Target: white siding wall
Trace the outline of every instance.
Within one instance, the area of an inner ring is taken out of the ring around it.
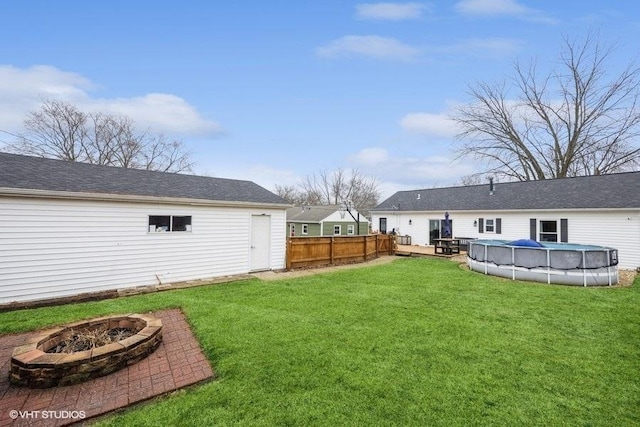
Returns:
[[[271,216],[272,237],[271,268],[280,269],[285,267],[285,209],[228,208],[176,205],[16,198],[0,198],[0,303],[66,296],[82,293],[246,273],[249,268],[251,214],[266,214]],[[148,215],[192,215],[192,232],[148,233]]]
[[[514,240],[529,237],[529,218],[540,220],[558,220],[562,218],[568,218],[568,239],[570,243],[577,243],[606,246],[619,249],[619,268],[634,269],[640,266],[640,210],[627,210],[593,211],[584,210],[582,211],[532,211],[522,212],[512,211],[496,213],[492,212],[462,212],[450,211],[450,218],[453,223],[453,234],[457,237],[467,237],[488,239]],[[379,226],[379,217],[387,218],[387,230],[394,228],[400,235],[411,235],[413,244],[427,245],[429,240],[429,219],[444,219],[444,212],[392,212],[388,213],[374,212],[372,216],[372,223],[375,231]],[[501,218],[501,234],[478,232],[478,227],[472,224],[479,218]],[[410,218],[413,224],[408,224]]]
[[[357,220],[358,216],[358,212],[352,209],[351,213],[353,217],[347,211],[341,212],[334,212],[322,220],[325,222],[343,222],[354,223],[354,216]],[[359,220],[361,224],[368,224],[368,221],[366,217],[360,214]]]

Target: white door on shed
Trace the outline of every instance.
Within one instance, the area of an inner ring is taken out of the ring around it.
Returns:
[[[270,269],[271,226],[271,217],[267,215],[252,215],[251,220],[251,241],[250,264],[250,270],[255,271],[266,270]]]

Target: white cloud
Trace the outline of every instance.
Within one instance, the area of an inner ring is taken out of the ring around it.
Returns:
[[[521,4],[514,0],[463,0],[456,3],[455,7],[458,12],[468,15],[491,16],[512,16],[531,21],[553,24],[557,21],[540,10],[529,8]]]
[[[351,161],[352,161],[358,164],[374,166],[383,162],[388,159],[388,151],[384,149],[380,148],[365,148],[350,157]]]
[[[84,111],[99,111],[126,115],[132,118],[140,128],[150,128],[155,132],[193,136],[214,135],[221,132],[220,125],[201,116],[193,106],[189,105],[187,101],[175,95],[153,93],[138,97],[126,98],[93,98],[90,92],[97,86],[86,78],[76,73],[64,71],[51,66],[39,65],[23,69],[8,65],[0,65],[0,129],[16,133],[21,132],[23,128],[23,122],[28,112],[38,110],[44,100],[54,99],[71,103]]]
[[[375,176],[380,184],[381,196],[381,201],[397,191],[449,185],[454,185],[459,182],[461,178],[474,172],[472,165],[454,161],[449,155],[429,155],[418,157],[409,157],[395,156],[382,149],[369,148],[352,155],[350,159],[353,165],[365,175]],[[363,152],[375,152],[375,150],[381,150],[385,152],[386,156],[383,161],[373,164],[367,162],[367,156],[359,156]]]
[[[152,93],[141,97],[93,100],[86,105],[87,109],[117,114],[122,114],[132,118],[139,128],[148,128],[173,134],[190,135],[214,135],[222,130],[217,123],[203,119],[194,107],[190,105],[183,99],[174,95],[158,93]]]
[[[75,73],[67,72],[48,66],[37,65],[26,69],[22,69],[9,65],[0,65],[0,129],[12,132],[19,132],[22,128],[24,119],[27,112],[38,108],[44,99],[54,98],[68,101],[86,98],[86,91],[94,87],[87,79]]]
[[[388,20],[397,21],[421,18],[423,12],[427,9],[427,5],[420,3],[364,3],[356,6],[356,15],[359,19],[382,20]]]
[[[402,43],[392,38],[379,37],[374,35],[364,36],[349,35],[332,41],[327,45],[316,49],[318,56],[329,58],[349,57],[358,56],[368,57],[376,59],[395,60],[410,60],[417,56],[419,52],[418,49]]]
[[[435,136],[452,138],[459,132],[454,121],[450,119],[448,115],[444,113],[432,114],[434,113],[411,113],[406,115],[401,119],[400,124],[402,128],[408,131]]]
[[[35,95],[42,97],[78,98],[85,95],[85,91],[94,88],[94,85],[87,79],[76,73],[62,71],[54,67],[43,65],[36,65],[26,69],[22,69],[9,65],[0,65],[0,91],[4,94],[10,96],[20,94],[26,94],[31,97]]]

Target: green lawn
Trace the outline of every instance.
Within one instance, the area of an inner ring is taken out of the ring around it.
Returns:
[[[214,381],[158,399],[102,421],[103,425],[328,425],[428,425],[437,426],[498,425],[534,425],[617,426],[640,425],[640,280],[625,288],[580,288],[508,281],[464,270],[447,260],[409,258],[382,265],[275,282],[248,281],[137,296],[122,299],[4,313],[0,314],[0,333],[22,331],[110,313],[140,312],[181,306],[218,376]]]

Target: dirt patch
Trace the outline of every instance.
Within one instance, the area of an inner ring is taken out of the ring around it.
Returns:
[[[618,285],[623,286],[631,286],[635,280],[636,275],[636,271],[632,270],[619,270],[618,273],[618,281],[619,279]]]
[[[137,334],[138,330],[131,328],[114,328],[110,329],[102,328],[77,330],[72,329],[64,333],[61,342],[55,346],[47,350],[46,353],[71,353],[83,351],[107,345],[130,337]]]

